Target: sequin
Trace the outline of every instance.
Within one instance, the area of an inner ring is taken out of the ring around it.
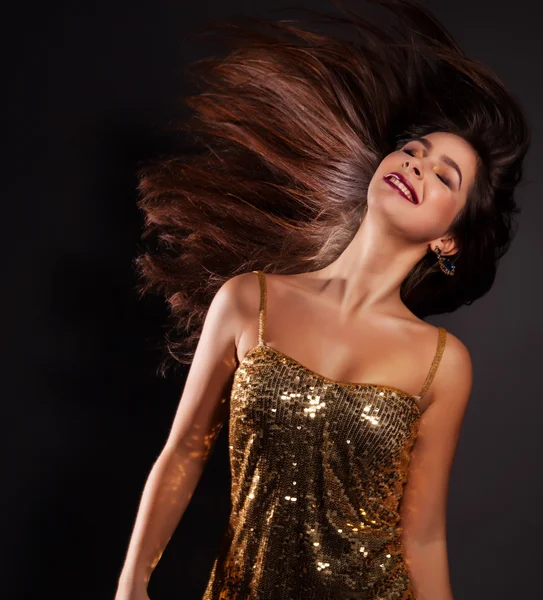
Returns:
[[[415,600],[403,552],[399,507],[421,416],[419,405],[432,380],[444,349],[446,330],[439,327],[438,347],[421,393],[417,397],[392,386],[334,381],[314,372],[291,357],[265,344],[266,284],[263,271],[257,271],[260,283],[259,344],[249,351],[236,369],[230,399],[229,434],[229,454],[232,479],[231,514],[219,553],[212,567],[203,600]]]

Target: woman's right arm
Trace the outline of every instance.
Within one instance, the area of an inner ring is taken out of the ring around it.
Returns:
[[[245,273],[227,280],[218,291],[209,307],[173,423],[165,445],[151,470],[144,488],[114,600],[142,600],[147,598],[147,588],[150,577],[179,522],[192,496],[228,412],[228,398],[237,361],[236,350],[239,335],[243,328],[248,296],[252,305],[255,301],[255,275]]]

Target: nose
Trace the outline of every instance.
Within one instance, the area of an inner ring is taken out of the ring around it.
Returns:
[[[413,165],[413,171],[415,172],[416,176],[420,178],[422,174],[419,168],[415,165],[414,167]],[[407,160],[403,163],[404,168],[408,169],[411,161]]]

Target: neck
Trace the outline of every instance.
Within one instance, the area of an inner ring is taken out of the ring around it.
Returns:
[[[409,242],[394,233],[384,233],[381,225],[366,215],[357,233],[339,257],[324,268],[309,275],[325,281],[328,292],[340,301],[340,310],[346,317],[356,313],[380,310],[389,311],[406,307],[400,299],[400,286],[413,267],[424,255],[427,250],[427,244]]]

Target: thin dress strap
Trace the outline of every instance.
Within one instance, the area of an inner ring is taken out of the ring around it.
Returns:
[[[263,271],[259,270],[255,270],[252,272],[257,273],[259,279],[260,291],[260,297],[259,320],[259,345],[265,345],[264,338],[265,329],[266,321],[266,313],[267,293],[266,282],[265,277]]]
[[[445,346],[447,332],[445,328],[439,326],[438,331],[438,340],[436,352],[433,359],[430,369],[423,387],[419,395],[420,399],[425,395],[429,388],[433,380],[438,367],[442,357]]]

